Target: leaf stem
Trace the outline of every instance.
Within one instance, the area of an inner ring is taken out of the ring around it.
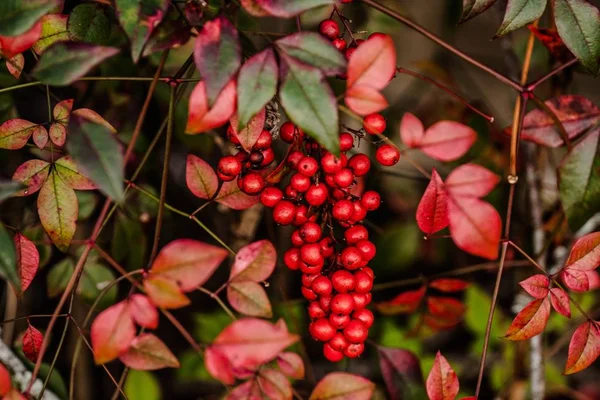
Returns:
[[[42,85],[42,82],[36,81],[34,82],[29,82],[12,86],[0,89],[0,93],[10,92],[11,91],[29,87]]]
[[[558,67],[547,74],[526,85],[525,90],[529,91],[533,91],[541,84],[555,75],[559,73],[565,69],[573,65],[578,63],[578,59],[574,58]]]
[[[226,313],[230,316],[232,320],[237,320],[237,318],[234,314],[229,308],[220,298],[217,294],[212,292],[208,290],[203,287],[199,287],[198,290],[205,294],[209,296],[216,301],[223,310]]]
[[[553,120],[554,124],[558,130],[561,137],[565,143],[568,150],[571,150],[572,144],[570,140],[567,132],[564,126],[554,111],[548,106],[540,98],[536,96],[532,93],[531,97],[536,106],[546,113],[549,117]]]

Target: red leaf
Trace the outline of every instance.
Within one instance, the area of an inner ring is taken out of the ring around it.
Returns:
[[[584,236],[576,241],[573,246],[566,264],[569,269],[574,269],[584,271],[592,270],[596,268],[600,265],[600,232],[595,232]]]
[[[565,95],[546,100],[545,103],[556,115],[561,122],[567,133],[568,137],[572,140],[576,138],[588,129],[596,124],[600,117],[600,109],[588,99],[579,95]],[[539,109],[535,109],[526,114],[523,121],[523,126],[521,134],[522,139],[546,146],[555,148],[565,144],[551,117],[544,111]],[[511,127],[507,127],[504,131],[507,135],[511,133]]]
[[[566,375],[578,372],[590,366],[600,355],[600,329],[597,321],[586,321],[575,330],[570,342],[568,352],[568,357],[564,373]]]
[[[465,311],[465,305],[459,300],[451,297],[447,297],[429,296],[427,299],[427,306],[430,314],[437,317],[448,318],[456,319],[463,315]]]
[[[594,290],[600,288],[600,275],[597,271],[593,270],[591,271],[585,271],[585,273],[588,279],[589,285],[589,290]]]
[[[485,168],[475,164],[468,163],[458,167],[447,177],[445,185],[447,190],[453,197],[458,196],[483,197],[490,193],[498,183],[500,179],[497,175]]]
[[[428,376],[426,383],[426,390],[430,400],[452,400],[457,396],[459,389],[459,382],[455,372],[445,358],[438,351],[432,368]]]
[[[39,263],[39,253],[35,245],[27,238],[19,232],[13,238],[15,246],[16,252],[17,267],[21,282],[21,286],[20,291],[25,292],[38,271]]]
[[[205,365],[208,372],[216,379],[226,384],[231,385],[237,381],[232,369],[232,366],[227,357],[216,349],[209,346],[205,351],[204,355],[205,359]]]
[[[264,127],[266,112],[265,108],[262,108],[259,112],[252,117],[247,125],[242,130],[238,131],[237,127],[239,122],[237,113],[233,115],[230,121],[232,130],[242,146],[247,152],[251,152],[254,145],[258,139]]]
[[[32,134],[38,130],[44,128],[37,124],[21,119],[11,119],[0,125],[0,149],[16,150],[25,146]]]
[[[119,302],[100,313],[93,322],[91,328],[91,339],[94,356],[95,364],[104,364],[116,358],[122,353],[128,349],[135,336],[135,326],[129,309],[126,302]]]
[[[468,253],[492,260],[497,258],[500,240],[502,224],[499,214],[490,204],[476,198],[462,197],[450,197],[448,204],[450,233],[455,244],[460,248]]]
[[[9,72],[15,79],[19,79],[24,68],[25,62],[24,56],[20,53],[13,56],[13,57],[6,61],[6,66]]]
[[[158,318],[159,320],[158,312],[155,305],[151,303],[147,296],[140,294],[134,294],[129,297],[128,306],[132,317],[135,322],[142,327],[149,329],[156,329],[158,325]]]
[[[278,0],[254,0],[253,3],[256,3],[269,15],[282,18],[289,18],[297,15],[305,11],[318,6],[332,4],[334,0],[310,0],[300,1]],[[257,15],[256,13],[251,15]]]
[[[258,400],[263,398],[258,381],[255,379],[251,379],[239,385],[229,392],[225,400]]]
[[[429,235],[445,228],[449,224],[448,215],[448,203],[443,181],[435,169],[433,169],[431,180],[426,189],[419,203],[416,214],[417,223],[420,229],[425,233]]]
[[[407,146],[411,148],[417,148],[422,141],[424,137],[425,130],[423,124],[420,119],[410,112],[406,112],[403,116],[400,125],[400,136],[403,143]]]
[[[247,209],[257,204],[260,200],[259,196],[250,196],[242,192],[239,188],[235,180],[228,182],[224,182],[219,193],[215,199],[215,201],[228,207],[235,210],[242,210]]]
[[[517,315],[509,327],[504,338],[508,340],[524,340],[529,339],[541,333],[544,329],[547,323],[551,309],[550,300],[547,298],[534,300],[526,305]]]
[[[185,133],[192,134],[202,133],[221,126],[227,122],[236,111],[236,84],[235,80],[231,80],[224,88],[216,99],[215,103],[212,108],[209,108],[206,95],[206,87],[204,81],[199,82],[195,87],[192,92],[189,99],[189,109],[187,125],[185,129]]]
[[[345,94],[345,101],[349,108],[357,114],[363,116],[381,111],[388,107],[388,103],[386,99],[379,91],[379,90],[370,86],[362,84],[363,85],[355,85],[348,88]]]
[[[550,279],[546,275],[538,274],[530,277],[524,280],[519,283],[526,292],[533,297],[538,299],[542,299],[548,295],[549,291]]]
[[[38,357],[43,340],[43,334],[39,330],[34,327],[28,322],[28,327],[24,334],[23,338],[22,347],[23,352],[27,359],[34,363],[36,362]]]
[[[298,354],[291,352],[283,352],[277,356],[277,362],[278,366],[283,373],[289,377],[296,379],[304,379],[305,373],[305,369],[303,359]]]
[[[0,396],[4,396],[5,395],[10,391],[12,384],[11,377],[10,373],[3,364],[0,363]]]
[[[561,276],[566,286],[570,289],[579,292],[585,292],[589,290],[590,286],[588,277],[586,273],[588,271],[582,271],[574,269],[566,268],[561,271]]]
[[[461,317],[459,316],[448,315],[444,316],[434,316],[430,314],[425,314],[423,317],[423,323],[434,330],[442,330],[449,329],[457,325],[461,321]]]
[[[187,156],[186,169],[186,182],[187,186],[194,195],[202,199],[211,199],[216,192],[219,184],[218,178],[213,168],[205,161],[194,155],[190,154]]]
[[[256,380],[263,394],[263,398],[274,400],[288,400],[293,398],[293,394],[291,384],[284,374],[277,370],[270,368],[265,368],[260,370]]]
[[[72,111],[71,116],[76,116],[88,121],[104,126],[108,130],[113,133],[117,132],[115,128],[99,114],[92,110],[87,108],[81,108]]]
[[[413,353],[405,349],[377,346],[380,360],[380,369],[391,399],[400,399],[404,398],[404,393],[411,393],[411,386],[415,386],[422,387],[423,379],[419,358]]]
[[[189,298],[184,295],[177,282],[163,277],[151,277],[144,280],[143,285],[146,292],[149,297],[155,305],[161,308],[174,309],[183,307],[188,305],[190,302]]]
[[[180,364],[176,357],[162,341],[153,334],[145,333],[133,339],[130,346],[125,353],[121,354],[118,358],[127,366],[136,370],[155,370],[165,368],[179,368]]]
[[[571,316],[570,303],[569,298],[567,294],[563,289],[557,288],[551,288],[550,291],[550,297],[552,306],[556,311],[570,319]]]
[[[560,63],[565,63],[574,57],[573,55],[563,42],[558,33],[557,29],[539,28],[529,24],[528,28],[541,43],[546,47],[553,57],[557,59]]]
[[[440,121],[429,127],[425,132],[424,136],[417,147],[430,157],[440,161],[453,161],[463,156],[470,148],[475,141],[477,136],[476,132],[471,128],[463,124],[452,121]]]
[[[405,313],[412,313],[418,308],[427,288],[424,286],[419,289],[405,292],[395,297],[389,301],[378,303],[375,306],[380,313],[390,315]]]
[[[393,40],[389,35],[378,35],[367,40],[358,47],[350,59],[348,65],[348,72],[347,87],[350,88],[356,85],[365,85],[380,90],[387,86],[389,82],[394,75],[396,68],[396,52]]]
[[[40,20],[33,27],[21,35],[15,36],[0,36],[0,48],[3,56],[8,59],[31,48],[35,42],[39,41],[42,31],[42,25]]]
[[[265,281],[272,273],[275,267],[276,261],[276,251],[272,243],[268,240],[262,240],[250,244],[239,250],[235,258],[234,264],[231,269],[230,277],[230,281],[251,281],[258,282]]]
[[[48,143],[49,137],[48,131],[47,131],[45,127],[41,126],[33,132],[32,137],[33,141],[35,144],[39,149],[43,149],[46,145]]]
[[[250,281],[233,281],[228,284],[227,289],[227,297],[228,301],[237,312],[250,316],[265,318],[272,318],[272,307],[267,294],[261,284]]]
[[[159,277],[177,282],[180,288],[183,292],[187,292],[196,289],[207,281],[221,263],[227,257],[228,252],[221,248],[198,241],[190,239],[178,239],[167,244],[159,253],[152,265],[149,275],[152,277]]]
[[[367,400],[371,399],[375,388],[375,384],[364,377],[342,372],[333,372],[328,374],[318,382],[311,395],[309,400]]]
[[[448,293],[457,292],[465,290],[469,286],[469,282],[460,279],[446,278],[442,278],[434,280],[429,283],[429,287],[444,292]]]
[[[29,400],[21,393],[20,393],[18,389],[14,388],[13,388],[9,390],[9,392],[1,399],[4,400]]]

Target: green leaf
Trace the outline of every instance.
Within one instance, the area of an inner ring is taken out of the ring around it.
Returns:
[[[509,0],[507,6],[503,21],[499,29],[496,34],[496,37],[501,36],[527,25],[539,18],[543,13],[546,7],[547,0]]]
[[[147,239],[144,233],[141,223],[137,220],[129,218],[122,213],[118,213],[114,229],[113,238],[111,242],[111,253],[117,262],[123,263],[127,270],[135,270],[143,267],[147,246]]]
[[[342,53],[333,46],[331,42],[318,33],[310,32],[302,32],[289,35],[275,42],[278,49],[284,52],[291,57],[296,58],[304,63],[311,65],[319,69],[328,76],[333,76],[337,74],[341,74],[345,72],[347,64],[346,60]]]
[[[237,85],[238,131],[246,127],[251,119],[274,97],[277,87],[278,76],[277,65],[273,50],[269,48],[249,58],[239,71]]]
[[[463,0],[463,4],[462,13],[459,22],[460,23],[464,22],[482,13],[492,6],[497,0]]]
[[[40,191],[37,202],[38,214],[43,227],[56,246],[63,252],[67,250],[76,230],[76,225],[78,210],[77,198],[73,189],[66,185],[59,176],[55,169],[53,169],[44,183]]]
[[[42,30],[40,38],[32,47],[37,54],[40,54],[51,45],[59,41],[69,40],[69,36],[67,30],[67,25],[68,15],[56,14],[51,14],[44,16],[41,20],[42,26]]]
[[[25,186],[19,182],[12,181],[8,181],[0,179],[0,202],[10,197],[18,191],[25,188]]]
[[[221,331],[231,323],[231,317],[224,312],[220,311],[216,311],[211,313],[194,313],[194,337],[203,343],[210,343],[219,335]]]
[[[53,266],[51,268],[47,276],[47,291],[48,297],[52,298],[57,296],[63,293],[74,271],[74,264],[72,258],[66,258],[61,261]]]
[[[279,93],[282,105],[292,122],[298,126],[321,145],[334,154],[339,154],[338,113],[336,99],[322,72],[316,68],[303,64],[295,59],[282,54],[282,63],[281,70],[283,78]]]
[[[600,55],[600,10],[585,0],[554,0],[554,13],[556,26],[559,34],[564,43],[581,62],[585,68],[595,75],[598,74],[600,67],[599,61]]]
[[[109,38],[111,29],[110,22],[104,10],[100,5],[91,3],[79,5],[73,9],[68,18],[68,33],[73,40],[102,45],[106,44]]]
[[[124,387],[124,391],[129,400],[162,400],[162,395],[159,381],[152,373],[145,371],[131,370],[127,376]]]
[[[58,1],[54,0],[2,0],[0,3],[0,35],[12,36],[16,36],[26,32],[37,22],[37,20],[57,5]]]
[[[20,278],[17,271],[15,246],[11,237],[6,230],[5,226],[0,223],[0,275],[11,283],[17,291],[21,287]]]
[[[67,148],[73,159],[85,176],[89,177],[102,191],[117,202],[121,202],[124,198],[123,182],[124,178],[124,164],[121,146],[115,137],[107,127],[91,121],[83,117],[73,115],[69,127],[69,139],[67,143]]]
[[[575,145],[565,156],[558,169],[560,198],[567,218],[568,223],[572,230],[577,230],[600,209],[600,128],[596,128]]]
[[[470,285],[465,292],[465,298],[464,302],[467,306],[464,319],[467,326],[476,336],[476,340],[472,343],[471,348],[476,355],[480,355],[485,334],[486,326],[481,321],[487,321],[491,303],[491,297],[486,293],[477,285]],[[496,308],[490,336],[490,347],[501,342],[500,337],[504,335],[505,316]]]
[[[77,291],[78,294],[87,302],[91,304],[98,298],[103,289],[111,283],[115,278],[114,272],[106,266],[93,261],[89,261],[85,264]],[[108,290],[99,302],[98,306],[101,308],[105,308],[111,305],[115,302],[118,292],[118,287],[115,285]]]
[[[77,191],[76,194],[78,201],[79,206],[78,215],[78,220],[84,220],[88,218],[92,215],[98,204],[98,197],[95,193],[86,191]]]
[[[131,43],[131,53],[134,63],[138,61],[145,45],[149,38],[154,28],[163,18],[169,4],[169,0],[115,0],[116,12],[120,23],[123,29],[129,38]]]
[[[333,4],[335,0],[296,0],[292,1],[288,0],[255,0],[255,2],[267,12],[274,16],[286,18],[292,17],[312,8],[325,5]]]
[[[70,84],[83,76],[93,68],[104,60],[118,53],[119,49],[111,47],[106,47],[74,42],[57,42],[45,50],[33,71],[33,75],[45,84],[60,86],[65,86]]]

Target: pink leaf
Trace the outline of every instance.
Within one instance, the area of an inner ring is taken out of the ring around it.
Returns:
[[[456,197],[454,198],[449,198],[449,221],[450,233],[455,244],[460,248],[468,253],[492,260],[497,258],[500,240],[502,224],[499,214],[490,204],[476,198],[462,197]]]
[[[597,268],[600,264],[600,232],[595,232],[586,235],[575,242],[572,248],[568,259],[565,266],[569,268],[583,271],[588,271]]]
[[[469,282],[460,279],[448,278],[443,278],[434,280],[429,283],[429,287],[438,290],[442,292],[450,293],[457,292],[465,290],[469,286]]]
[[[499,176],[479,165],[469,163],[460,166],[454,170],[446,179],[446,190],[453,196],[483,197],[490,193],[494,187],[499,183]]]
[[[272,243],[267,240],[262,240],[250,244],[240,249],[235,258],[230,275],[230,281],[251,281],[258,282],[265,281],[272,273],[275,267],[276,261],[276,251]]]
[[[135,336],[135,326],[129,309],[126,302],[119,302],[100,313],[93,322],[91,328],[91,340],[96,364],[104,364],[116,358],[128,349]]]
[[[100,115],[94,111],[90,109],[86,108],[77,109],[72,111],[71,116],[76,116],[80,118],[103,126],[113,133],[116,133],[116,129],[107,121]]]
[[[387,86],[394,74],[396,69],[396,52],[393,40],[389,35],[378,35],[367,40],[358,47],[349,61],[348,66],[348,72],[347,87],[350,88],[356,85],[365,85],[380,90]]]
[[[420,229],[425,233],[430,235],[445,228],[449,224],[448,215],[448,204],[446,192],[444,190],[444,184],[441,178],[435,169],[433,168],[431,180],[426,189],[419,203],[416,214],[417,223]]]
[[[50,170],[50,165],[47,161],[33,159],[25,162],[19,166],[13,175],[12,180],[23,183],[27,188],[15,194],[17,196],[24,196],[33,194],[39,190],[48,177]]]
[[[235,80],[231,80],[221,92],[217,98],[213,107],[209,109],[207,100],[205,83],[202,81],[197,84],[190,95],[188,119],[185,133],[192,134],[202,133],[221,126],[225,124],[236,111],[236,84]]]
[[[423,138],[420,142],[417,147],[430,157],[440,161],[453,161],[463,156],[470,148],[475,141],[477,136],[476,132],[471,128],[463,124],[452,121],[439,121],[426,130]]]
[[[147,296],[140,294],[133,294],[128,301],[128,305],[132,317],[135,322],[142,327],[149,329],[156,329],[158,325],[159,316],[155,305],[151,303],[151,302]]]
[[[25,60],[23,55],[20,53],[13,56],[13,57],[6,61],[6,66],[9,72],[15,79],[19,79],[22,72],[25,64]]]
[[[43,334],[39,330],[34,327],[28,322],[28,327],[23,336],[22,349],[24,354],[31,362],[35,363],[37,360],[43,340]]]
[[[596,270],[593,270],[589,271],[585,271],[589,284],[589,290],[594,290],[600,288],[600,275]]]
[[[40,125],[21,119],[11,119],[0,125],[0,149],[16,150],[24,147],[31,136],[36,130],[40,129]]]
[[[455,372],[447,361],[438,350],[434,363],[426,381],[426,390],[430,400],[452,400],[457,396],[459,389],[459,382]]]
[[[49,135],[50,139],[56,146],[61,147],[65,144],[67,135],[67,131],[66,126],[59,123],[52,123],[49,130]]]
[[[257,376],[257,381],[262,391],[265,398],[272,400],[288,400],[293,398],[293,394],[291,384],[284,374],[277,370],[270,368],[263,368]]]
[[[348,88],[345,94],[345,101],[349,108],[357,114],[363,116],[381,111],[388,107],[388,102],[384,96],[377,89],[367,85],[359,84]]]
[[[256,379],[251,379],[239,385],[229,392],[225,400],[259,400],[263,399],[260,386]]]
[[[305,369],[303,359],[298,354],[291,352],[284,352],[279,354],[277,358],[277,363],[280,369],[285,375],[295,379],[304,379],[305,373]]]
[[[342,372],[333,372],[328,374],[318,382],[311,395],[309,400],[323,400],[327,399],[346,400],[367,400],[371,399],[375,388],[375,384],[367,379],[360,376]]]
[[[567,362],[564,372],[566,375],[581,371],[591,365],[600,355],[600,329],[597,321],[590,320],[579,326],[574,332],[569,345]]]
[[[586,273],[588,271],[582,271],[575,269],[566,268],[561,271],[561,276],[566,286],[570,289],[579,292],[585,292],[589,290],[590,286],[588,277]]]
[[[47,132],[46,128],[40,125],[39,129],[36,129],[33,133],[32,137],[33,141],[35,144],[39,149],[43,149],[46,145],[48,143],[49,137],[48,130]]]
[[[136,370],[155,370],[165,368],[179,368],[180,364],[176,357],[162,341],[153,334],[146,333],[134,338],[126,352],[120,355],[119,358],[126,366]]]
[[[526,305],[517,315],[509,327],[504,338],[508,340],[524,340],[529,339],[541,333],[546,326],[550,314],[551,306],[549,298],[548,297],[534,300]]]
[[[411,148],[415,148],[419,146],[423,139],[425,133],[423,124],[420,119],[410,112],[406,112],[403,116],[400,125],[400,136],[403,143],[407,146]]]
[[[171,309],[181,308],[190,304],[189,298],[184,295],[177,282],[160,276],[154,276],[144,280],[143,285],[146,292],[149,297],[155,305],[162,308]]]
[[[13,238],[15,246],[16,252],[17,267],[21,282],[21,290],[22,292],[26,291],[38,271],[39,263],[39,253],[35,245],[27,238],[18,231]]]
[[[213,377],[225,384],[231,385],[235,382],[236,378],[233,373],[231,364],[226,356],[213,347],[208,347],[204,353],[206,369]]]
[[[96,184],[90,179],[81,173],[77,165],[70,156],[66,156],[57,160],[54,165],[57,173],[65,184],[76,190],[92,190],[97,189]]]
[[[196,196],[202,199],[211,199],[218,189],[218,178],[213,168],[205,161],[194,155],[190,154],[187,156],[186,171],[186,183],[191,192]]]
[[[57,123],[59,122],[63,125],[68,125],[74,101],[72,98],[67,100],[63,100],[56,104],[53,110],[53,117]]]
[[[242,210],[247,209],[260,202],[259,196],[250,196],[242,192],[239,188],[235,180],[228,182],[224,182],[215,200],[217,202],[235,210]]]
[[[402,293],[391,300],[375,304],[378,311],[386,315],[391,315],[405,313],[412,313],[419,307],[426,291],[426,286],[422,286],[419,290],[413,290]]]
[[[8,59],[31,48],[35,42],[39,41],[42,31],[42,25],[40,20],[34,26],[27,31],[17,36],[0,36],[0,48],[3,56]]]
[[[533,297],[538,299],[542,299],[548,295],[549,291],[550,279],[546,275],[538,274],[530,277],[524,280],[519,283],[526,292]]]
[[[551,288],[550,291],[550,297],[552,306],[556,311],[570,319],[571,316],[570,303],[569,298],[567,294],[563,289],[559,288]]]
[[[259,112],[252,117],[246,127],[239,131],[237,128],[239,122],[237,113],[233,115],[230,121],[232,130],[242,146],[247,152],[251,152],[254,145],[258,139],[264,127],[266,112],[265,108],[262,108]]]
[[[283,18],[290,18],[312,8],[323,5],[329,5],[333,3],[333,0],[320,0],[300,1],[278,0],[248,0],[243,3],[247,10],[252,8],[253,12],[252,15],[260,16],[265,14],[259,15],[260,11],[255,10],[259,6],[268,15]]]
[[[159,253],[152,265],[150,272],[151,277],[160,277],[172,280],[178,283],[183,292],[194,290],[206,282],[212,275],[216,269],[227,256],[228,252],[224,249],[191,239],[178,239],[167,244]]]
[[[272,318],[272,308],[268,297],[264,289],[259,283],[248,281],[235,281],[228,284],[227,291],[227,299],[233,308],[240,313],[250,316],[265,318]]]

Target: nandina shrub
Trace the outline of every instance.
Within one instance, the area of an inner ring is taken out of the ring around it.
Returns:
[[[593,379],[565,377],[593,366],[600,353],[600,326],[595,291],[600,285],[597,269],[600,264],[600,108],[576,91],[584,74],[595,76],[600,70],[600,11],[586,0],[508,0],[463,0],[460,23],[478,17],[456,29],[469,31],[477,44],[483,30],[472,25],[500,10],[505,16],[490,45],[499,57],[492,67],[469,56],[396,10],[374,0],[109,1],[5,0],[0,5],[0,51],[6,66],[1,82],[0,272],[5,281],[3,337],[9,347],[0,353],[0,396],[7,399],[103,398],[352,399],[433,399],[515,397],[527,381],[533,400],[552,396],[598,398],[600,390]],[[413,38],[395,30],[401,23],[459,59],[461,70],[478,70],[486,77],[480,93],[474,78],[430,60],[417,64],[424,74],[405,67]],[[510,114],[501,107],[498,90],[512,91]],[[426,85],[404,90],[397,83],[406,76]],[[411,11],[429,14],[427,2],[420,2]],[[453,8],[453,2],[435,2],[434,7]]]

